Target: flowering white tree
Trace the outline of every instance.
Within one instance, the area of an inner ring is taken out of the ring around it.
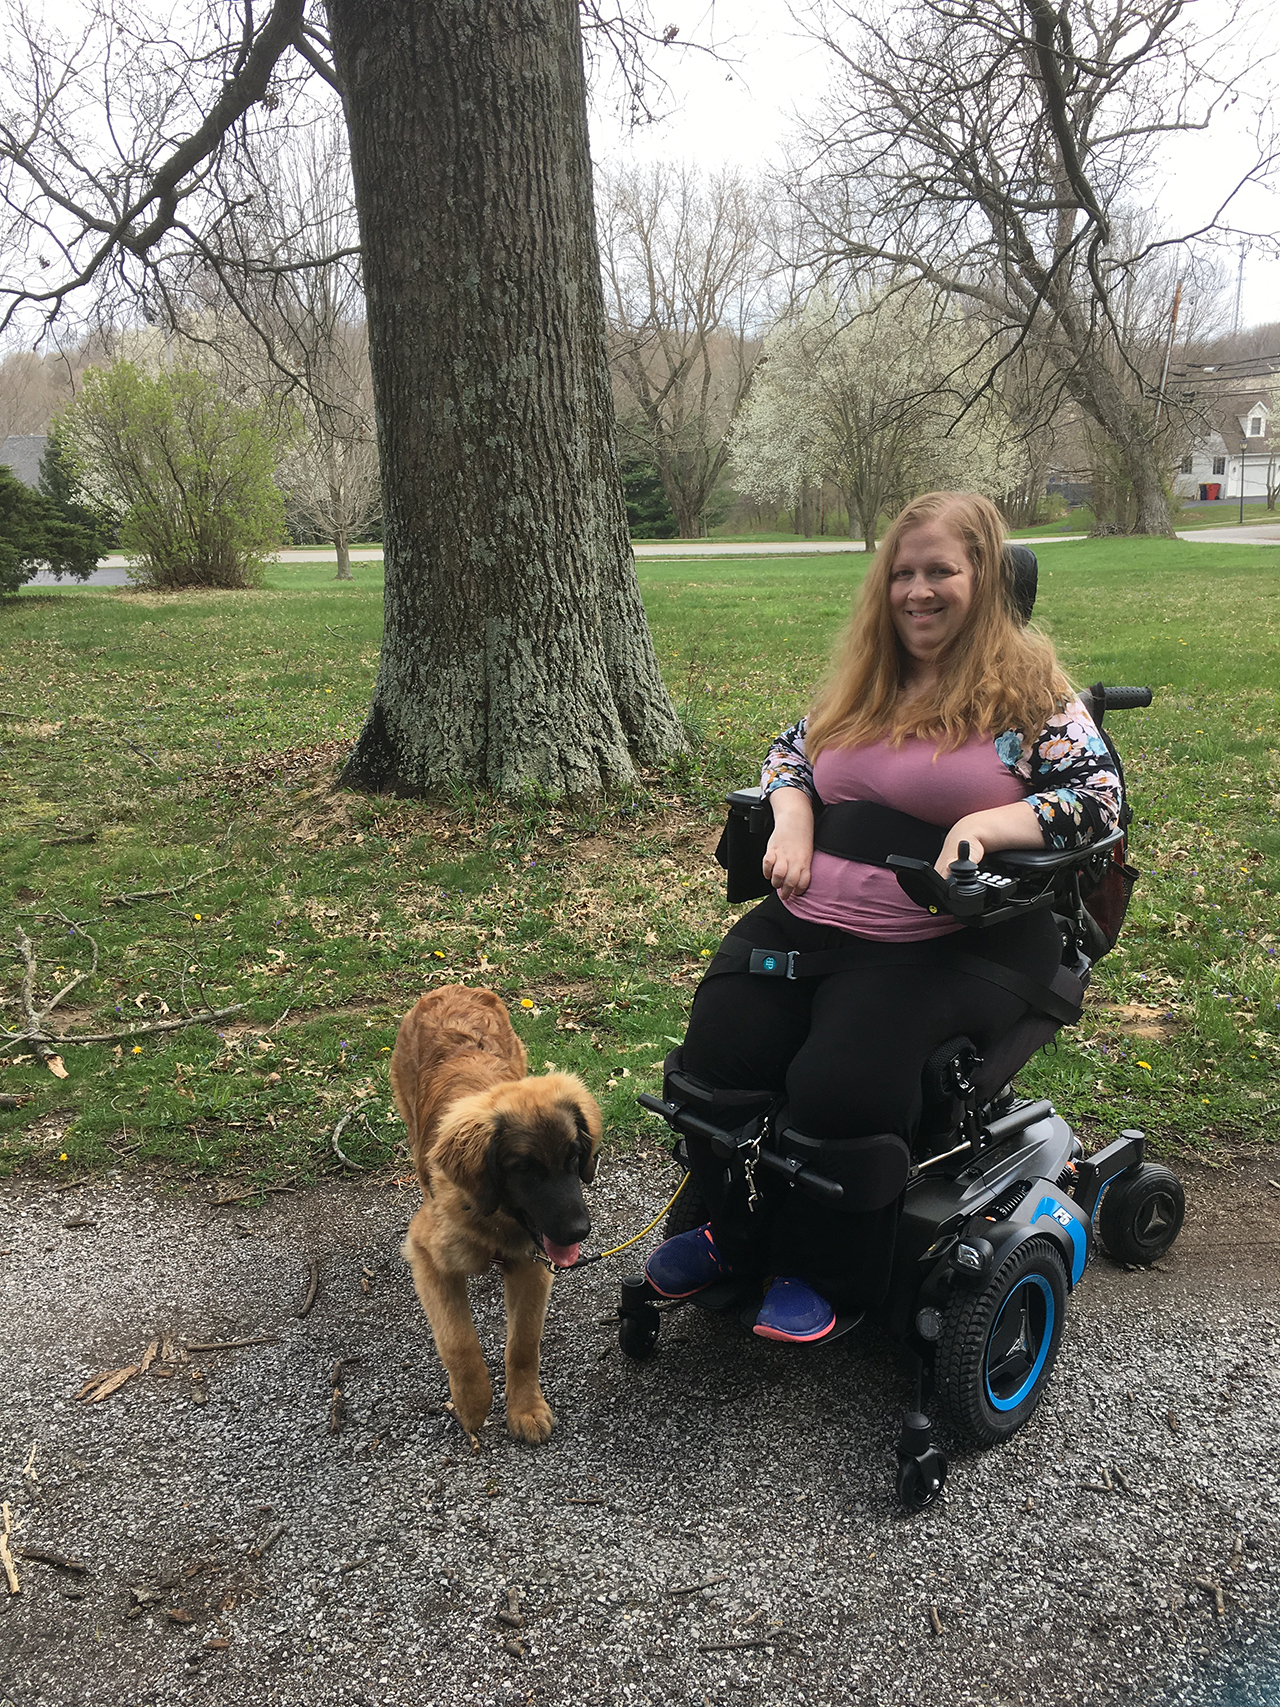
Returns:
[[[735,479],[740,490],[764,502],[794,502],[804,486],[828,480],[839,489],[869,551],[875,547],[878,516],[921,490],[964,487],[996,498],[1014,487],[1025,472],[1026,454],[998,397],[980,390],[974,373],[979,339],[961,316],[921,291],[896,291],[840,304],[824,292],[814,292],[800,313],[776,326],[766,341],[765,356],[733,435]]]

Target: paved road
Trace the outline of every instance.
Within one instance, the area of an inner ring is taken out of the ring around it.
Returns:
[[[86,1561],[80,1577],[19,1556],[21,1595],[0,1593],[0,1699],[22,1707],[261,1707],[937,1707],[1276,1706],[1280,1572],[1280,1285],[1274,1156],[1188,1174],[1189,1225],[1158,1272],[1130,1273],[1100,1261],[1077,1289],[1060,1364],[1037,1417],[1004,1449],[954,1458],[947,1502],[914,1519],[899,1515],[888,1482],[903,1387],[888,1347],[872,1332],[807,1352],[767,1344],[688,1309],[667,1317],[655,1359],[637,1366],[622,1359],[609,1324],[618,1269],[605,1263],[556,1282],[543,1376],[560,1424],[546,1448],[519,1448],[491,1419],[476,1457],[441,1408],[445,1385],[398,1249],[412,1203],[390,1183],[346,1184],[217,1209],[209,1191],[125,1178],[71,1192],[12,1181],[0,1188],[0,1497],[9,1502],[18,1542]],[[657,1152],[604,1167],[591,1197],[600,1247],[642,1225],[661,1201],[671,1167]],[[165,1333],[189,1347],[92,1405],[75,1399],[87,1377],[126,1366]],[[501,1349],[501,1284],[487,1276],[474,1287],[477,1321],[489,1352]],[[321,1262],[319,1299],[304,1320],[296,1315],[309,1260]],[[329,1432],[334,1366],[341,1360],[346,1419]]]
[[[861,553],[865,548],[861,541],[813,539],[766,543],[729,543],[717,541],[639,541],[633,547],[637,561],[655,560],[806,556]],[[1280,521],[1270,524],[1180,531],[1177,538],[1200,543],[1245,544],[1280,544]],[[103,558],[97,571],[84,582],[58,581],[47,572],[34,576],[29,586],[128,585],[127,560],[119,555]],[[333,553],[325,548],[299,548],[274,553],[273,561],[284,563],[332,562]],[[1032,547],[1083,540],[1087,535],[1074,534],[1029,538],[1019,541]],[[382,562],[382,547],[358,547],[351,550],[352,562]]]

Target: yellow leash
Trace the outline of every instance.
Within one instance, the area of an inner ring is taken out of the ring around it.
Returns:
[[[674,1204],[689,1181],[691,1175],[686,1173],[676,1191],[651,1222],[637,1234],[618,1246],[589,1256],[580,1258],[574,1263],[563,1269],[557,1268],[553,1272],[566,1273],[619,1253],[640,1241],[658,1225]]]

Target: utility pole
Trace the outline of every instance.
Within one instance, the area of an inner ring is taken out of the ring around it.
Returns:
[[[1170,318],[1170,323],[1165,352],[1155,417],[1155,425],[1158,429],[1162,411],[1172,351],[1174,343],[1182,293],[1182,278],[1177,280]]]
[[[1247,251],[1247,243],[1242,241],[1240,247],[1232,331],[1233,335],[1238,333],[1240,329],[1243,277],[1245,258]]]

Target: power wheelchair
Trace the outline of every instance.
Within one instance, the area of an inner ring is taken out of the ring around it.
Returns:
[[[1113,945],[1135,875],[1125,862],[1128,807],[1123,822],[1109,837],[1071,851],[1010,851],[973,863],[964,844],[946,879],[927,860],[890,854],[900,885],[916,902],[978,930],[1033,909],[1051,908],[1063,940],[1062,966],[1052,988],[983,1059],[968,1038],[953,1037],[932,1053],[924,1072],[924,1114],[909,1155],[905,1183],[890,1181],[899,1208],[878,1316],[898,1345],[916,1392],[897,1446],[897,1494],[906,1509],[922,1509],[941,1496],[948,1470],[927,1410],[940,1412],[959,1444],[985,1447],[1010,1438],[1035,1412],[1057,1358],[1068,1295],[1101,1243],[1113,1260],[1147,1266],[1166,1254],[1180,1231],[1185,1207],[1182,1186],[1170,1169],[1145,1160],[1143,1133],[1129,1129],[1091,1156],[1050,1101],[1022,1098],[1011,1083],[1016,1072],[1075,1017],[1093,964]],[[838,1206],[844,1187],[821,1170],[822,1144],[761,1117],[743,1119],[751,1095],[710,1091],[683,1071],[678,1049],[667,1058],[663,1096],[637,1099],[677,1133],[673,1154],[688,1172],[687,1136],[707,1141],[728,1170],[761,1167],[783,1177],[786,1187]],[[729,867],[729,901],[738,903],[765,891],[758,864],[772,827],[772,812],[756,790],[733,793],[721,858]],[[660,1328],[659,1298],[640,1273],[621,1281],[619,1348],[632,1360],[653,1355]],[[759,1280],[725,1280],[686,1300],[697,1308],[754,1319],[762,1294]],[[1150,689],[1095,686],[1087,694],[1116,766],[1121,762],[1103,725],[1106,712],[1151,704]],[[665,1222],[664,1238],[699,1226],[709,1215],[691,1176]],[[788,957],[757,950],[753,971],[789,976]],[[864,1318],[841,1314],[825,1345]]]

